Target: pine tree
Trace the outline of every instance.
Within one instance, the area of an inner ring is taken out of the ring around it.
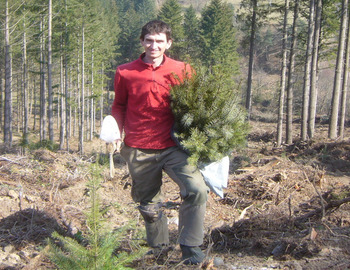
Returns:
[[[203,43],[201,43],[203,63],[207,66],[212,66],[219,65],[228,67],[233,75],[238,69],[237,61],[238,57],[236,49],[236,41],[235,30],[233,26],[233,8],[220,0],[211,0],[210,4],[202,10],[202,14],[200,24],[202,39]]]
[[[202,164],[217,161],[228,155],[235,149],[244,145],[248,129],[245,120],[245,114],[238,102],[237,96],[237,92],[233,91],[233,85],[232,80],[222,69],[217,67],[213,70],[198,69],[192,76],[185,75],[185,79],[178,81],[178,85],[173,86],[171,90],[171,105],[175,118],[174,133],[174,137],[182,148],[190,154],[190,163],[200,167]]]
[[[160,9],[158,15],[158,19],[162,20],[170,26],[172,30],[172,38],[174,42],[172,46],[168,52],[172,58],[179,59],[181,58],[184,44],[183,41],[184,36],[182,24],[183,23],[182,8],[177,0],[166,0]]]
[[[155,7],[150,1],[133,1],[117,0],[118,10],[118,20],[119,26],[121,30],[118,39],[118,43],[119,47],[118,51],[120,54],[117,58],[118,65],[119,64],[132,61],[138,58],[142,52],[142,49],[140,45],[140,31],[143,25],[149,21],[154,18],[156,12]]]
[[[134,0],[135,4],[135,9],[140,16],[142,23],[143,24],[147,23],[150,19],[153,19],[156,15],[156,8],[155,1],[151,0]]]
[[[137,247],[131,255],[125,252],[114,254],[115,249],[119,247],[120,243],[126,232],[127,226],[115,231],[110,230],[106,225],[106,221],[103,216],[108,209],[101,210],[98,192],[100,186],[101,170],[98,164],[92,165],[91,178],[88,184],[89,195],[91,200],[91,206],[90,210],[87,214],[87,228],[88,230],[86,234],[78,233],[75,238],[65,237],[55,232],[52,235],[55,240],[49,240],[49,257],[59,269],[72,270],[82,269],[86,270],[99,269],[133,269],[125,266],[143,254],[144,250]]]
[[[184,53],[186,57],[191,59],[192,61],[196,61],[200,59],[201,51],[200,53],[200,48],[199,19],[197,18],[195,10],[192,5],[191,5],[186,11],[184,15],[184,22],[183,26],[184,32]]]

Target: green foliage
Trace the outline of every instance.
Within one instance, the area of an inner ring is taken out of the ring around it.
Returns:
[[[117,0],[118,12],[117,20],[121,31],[118,36],[118,44],[119,46],[118,51],[121,54],[117,58],[117,63],[119,64],[132,61],[138,58],[142,52],[142,49],[140,45],[140,34],[142,26],[150,20],[154,18],[156,13],[156,9],[154,1],[149,0],[135,0],[131,1],[121,0]]]
[[[157,17],[167,23],[171,27],[172,31],[172,38],[174,42],[169,52],[171,56],[176,59],[180,59],[182,49],[183,45],[182,43],[184,35],[184,30],[182,26],[183,19],[181,6],[177,0],[166,0],[161,7]]]
[[[56,232],[52,234],[53,240],[49,240],[49,257],[59,269],[74,270],[78,269],[87,270],[94,269],[98,270],[103,269],[131,269],[127,265],[143,254],[143,250],[135,246],[135,248],[132,254],[121,252],[117,253],[116,250],[120,245],[121,241],[130,227],[125,226],[115,231],[110,230],[106,225],[106,221],[104,215],[108,209],[101,210],[99,200],[98,190],[100,186],[101,170],[98,164],[94,164],[90,173],[90,179],[88,185],[89,193],[91,201],[91,207],[88,213],[86,213],[87,219],[86,223],[88,229],[85,235],[80,232],[75,238],[67,237],[61,235]]]
[[[235,28],[233,26],[233,21],[234,17],[233,10],[227,3],[224,3],[220,0],[212,0],[202,11],[200,24],[202,40],[201,44],[202,60],[203,64],[211,67],[217,65],[224,66],[231,69],[231,73],[235,73],[238,69],[237,59],[238,59]]]
[[[51,151],[55,151],[59,150],[59,145],[49,140],[45,140],[39,141],[35,143],[29,143],[28,140],[24,141],[25,140],[21,141],[21,146],[26,147],[28,146],[30,150],[34,150],[38,149],[43,148],[47,149]]]
[[[175,117],[174,134],[184,149],[189,152],[191,164],[195,164],[199,166],[203,163],[213,162],[219,160],[237,148],[245,145],[246,137],[248,130],[245,113],[238,103],[238,92],[234,90],[232,81],[225,72],[218,68],[210,72],[203,68],[199,68],[196,73],[191,76],[187,76],[182,80],[178,79],[178,84],[171,88],[172,110]]]
[[[337,0],[325,0],[321,3],[323,4],[322,9],[322,16],[321,27],[322,35],[319,55],[320,59],[327,59],[327,61],[335,61],[337,54],[337,47],[336,43],[338,40],[342,12],[341,7],[342,6],[341,1]]]
[[[255,10],[255,29],[256,27],[255,36],[256,40],[254,45],[256,51],[261,50],[261,51],[266,50],[266,46],[270,46],[267,41],[265,36],[266,28],[270,28],[274,30],[279,27],[283,27],[283,16],[280,15],[284,13],[284,1],[278,1],[258,0]],[[241,0],[240,7],[237,12],[237,22],[241,30],[242,37],[240,42],[241,47],[245,50],[244,54],[249,54],[250,41],[251,33],[251,28],[253,17],[254,5],[254,1],[248,0]],[[274,45],[281,46],[279,41],[283,39],[279,35],[280,33],[274,31],[275,37]],[[259,56],[261,52],[257,52],[256,55]]]
[[[199,59],[201,54],[199,49],[198,44],[200,44],[200,36],[199,19],[197,18],[195,10],[192,5],[186,10],[186,11],[184,15],[184,21],[183,25],[184,33],[184,54],[185,54],[187,58],[195,59]]]
[[[28,134],[23,133],[25,134],[22,135],[22,137],[19,143],[20,146],[25,148],[29,146]]]
[[[109,165],[109,154],[99,154],[97,157],[96,161],[97,161],[99,165],[108,167]]]
[[[155,1],[151,0],[134,0],[135,2],[136,11],[140,14],[140,16],[142,19],[143,24],[145,24],[149,19],[153,19],[156,15],[156,5]]]

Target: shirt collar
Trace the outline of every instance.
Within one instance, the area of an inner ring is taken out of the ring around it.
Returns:
[[[145,53],[142,53],[139,58],[139,60],[138,58],[139,62],[143,63],[143,65],[147,65],[145,66],[149,67],[153,68],[152,64],[146,63],[142,60],[145,55]],[[164,53],[163,57],[163,61],[160,66],[156,67],[158,68],[162,67],[167,62],[167,58],[168,58]]]

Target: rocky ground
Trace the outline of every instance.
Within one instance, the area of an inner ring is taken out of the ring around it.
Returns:
[[[275,136],[272,126],[260,123],[255,125],[249,136],[248,148],[243,151],[232,154],[228,186],[223,199],[211,193],[208,201],[205,225],[206,236],[202,248],[207,254],[207,260],[200,266],[183,266],[180,261],[180,251],[176,245],[177,233],[177,209],[180,202],[177,188],[171,180],[164,175],[164,190],[168,207],[166,211],[170,222],[171,242],[176,248],[167,255],[157,259],[149,255],[144,255],[130,266],[136,269],[350,269],[350,145],[349,136],[342,141],[334,142],[328,141],[325,136],[327,127],[319,125],[316,139],[308,144],[296,142],[293,146],[277,148],[273,144]],[[87,190],[88,170],[91,163],[96,161],[96,153],[105,153],[104,143],[96,139],[86,146],[87,154],[82,157],[78,154],[40,149],[21,154],[19,150],[10,152],[2,148],[0,155],[0,269],[56,269],[46,255],[46,241],[55,230],[70,235],[86,230],[86,211],[91,207]],[[110,179],[108,165],[104,165],[103,181],[99,190],[101,205],[109,208],[105,215],[110,225],[114,228],[128,225],[132,220],[137,228],[142,228],[142,220],[130,197],[130,182],[125,165],[119,156],[115,155],[114,159],[116,170],[115,176]],[[123,250],[134,252],[130,242],[135,241],[141,246],[145,245],[144,234],[140,236],[130,232],[123,241]]]

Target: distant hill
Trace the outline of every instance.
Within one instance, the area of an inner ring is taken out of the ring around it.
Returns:
[[[210,0],[179,0],[179,3],[184,7],[188,7],[191,5],[198,11],[200,11],[204,6],[210,2]],[[223,2],[232,3],[235,8],[238,8],[241,2],[241,0],[222,0]],[[160,7],[163,3],[166,0],[156,0],[157,5]]]

